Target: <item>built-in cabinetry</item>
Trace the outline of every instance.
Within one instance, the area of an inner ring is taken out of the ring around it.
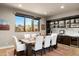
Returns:
[[[75,19],[63,20],[65,19],[61,20],[59,20],[51,21],[50,23],[50,27],[55,28],[79,28],[79,18]]]
[[[58,40],[57,38],[58,41],[56,42],[63,44],[71,46],[73,45],[79,47],[79,37],[78,36],[74,36],[62,35],[58,35]]]
[[[56,19],[50,20],[49,20],[46,22],[47,26],[47,33],[50,33],[52,28],[79,28],[79,15],[75,15],[73,16],[65,17]]]
[[[65,44],[65,45],[69,45],[70,47],[71,42],[71,38],[70,37],[65,35],[66,36],[60,35],[58,35],[58,43]]]

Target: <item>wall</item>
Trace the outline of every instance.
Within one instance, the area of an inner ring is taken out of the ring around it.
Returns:
[[[20,37],[20,39],[24,37],[24,34],[28,33],[32,34],[33,33],[41,33],[39,32],[15,32],[15,19],[16,21],[15,17],[15,13],[19,11],[19,12],[23,13],[28,14],[27,12],[19,10],[17,10],[10,8],[2,6],[0,6],[0,18],[7,20],[10,26],[10,30],[0,30],[0,47],[5,46],[13,45],[14,41],[12,38],[13,35],[16,35],[19,39]],[[41,19],[40,22],[40,26],[43,22],[45,25],[45,19]],[[30,14],[35,16],[35,14],[31,13],[33,14],[29,13]],[[38,16],[38,15],[37,14],[37,16]],[[45,31],[45,30],[44,29],[44,31]]]
[[[59,14],[49,17],[48,20],[51,20],[64,17],[76,15],[79,15],[79,10],[74,10],[76,11],[71,11]]]
[[[65,30],[65,34],[68,35],[74,35],[79,34],[79,28],[52,28],[52,32],[57,33],[59,33],[60,30]],[[72,11],[60,14],[53,16],[52,16],[47,20],[51,20],[64,17],[75,15],[79,15],[79,10],[75,10],[77,11]]]
[[[56,28],[52,29],[52,32],[55,33],[59,33],[60,30],[65,30],[65,35],[79,35],[79,28]]]
[[[46,30],[42,30],[41,25],[44,24],[45,24],[46,27],[46,23],[45,18],[42,18],[40,21],[40,33],[46,34]]]

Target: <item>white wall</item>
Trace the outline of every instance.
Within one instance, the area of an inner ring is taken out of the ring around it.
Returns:
[[[52,28],[52,32],[57,33],[59,33],[60,30],[65,30],[65,34],[66,34],[69,35],[67,34],[71,35],[78,34],[79,36],[79,28]],[[73,11],[60,14],[53,16],[52,16],[47,20],[51,20],[64,17],[75,15],[79,15],[79,10],[75,10],[77,11]]]
[[[15,13],[16,11],[12,9],[5,7],[1,7],[0,5],[0,18],[3,19],[7,20],[10,26],[10,30],[0,30],[0,47],[4,46],[13,45],[14,42],[12,38],[12,35],[15,35],[19,38],[23,38],[23,35],[27,33],[31,33],[29,34],[36,33],[34,32],[15,32],[15,19],[16,21],[15,17]],[[44,19],[42,20],[41,18],[40,23],[43,23],[45,24],[45,20]],[[22,13],[23,11],[16,10]],[[27,12],[24,13],[27,14]],[[35,32],[37,33],[39,33],[39,32]],[[36,14],[31,14],[34,15]],[[38,15],[37,14],[37,16],[38,16]],[[40,24],[40,25],[41,25],[42,24]]]
[[[46,34],[46,30],[42,30],[41,28],[41,24],[45,24],[46,26],[46,21],[43,17],[40,21],[40,32]]]
[[[52,16],[49,18],[47,19],[50,20],[51,20],[63,17],[71,16],[75,15],[79,15],[79,10],[74,10],[76,11],[71,11],[59,14]]]
[[[56,28],[52,29],[52,32],[55,33],[59,33],[60,30],[65,30],[65,35],[79,35],[79,28]]]
[[[12,11],[8,8],[6,8],[0,7],[0,18],[3,19],[8,20],[8,22],[10,26],[10,30],[0,30],[0,46],[7,46],[8,45],[11,40],[12,42],[11,35],[13,35],[13,34],[14,30],[13,32],[14,28],[13,26],[14,26],[13,22],[14,22],[15,17],[12,12],[14,11]]]

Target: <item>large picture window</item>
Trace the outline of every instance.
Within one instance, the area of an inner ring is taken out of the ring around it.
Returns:
[[[17,16],[16,17],[16,24],[15,31],[18,32],[30,32],[35,31],[33,32],[38,31],[40,30],[40,24],[39,26],[40,21],[36,19],[33,18],[33,19],[29,17]]]

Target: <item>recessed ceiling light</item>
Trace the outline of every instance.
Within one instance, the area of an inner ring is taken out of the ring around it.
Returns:
[[[22,4],[17,5],[20,7],[22,7]]]
[[[63,9],[64,9],[64,6],[59,7]]]

